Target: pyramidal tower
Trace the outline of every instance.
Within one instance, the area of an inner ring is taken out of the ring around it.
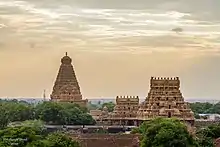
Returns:
[[[145,101],[140,107],[138,112],[137,117],[143,120],[149,120],[156,117],[165,117],[169,118],[171,117],[175,117],[182,121],[190,123],[192,126],[194,123],[194,114],[190,108],[188,103],[184,101],[184,99],[180,90],[180,81],[178,77],[170,78],[164,78],[160,77],[156,78],[157,77],[152,77],[151,79],[150,86],[150,90],[147,97]]]
[[[82,99],[82,95],[80,91],[80,89],[76,76],[72,63],[72,59],[67,55],[67,51],[66,54],[61,60],[61,63],[57,77],[55,81],[52,93],[50,97],[51,97],[51,101],[62,102],[69,102],[78,104],[81,106],[86,106],[86,105],[88,101]]]

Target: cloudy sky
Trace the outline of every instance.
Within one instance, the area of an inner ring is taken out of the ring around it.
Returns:
[[[72,57],[73,62],[83,95],[87,98],[100,97],[114,97],[117,95],[138,95],[142,97],[148,94],[149,88],[149,81],[151,76],[179,76],[181,80],[181,89],[185,98],[220,99],[220,14],[220,0],[125,0],[26,0],[22,1],[12,0],[0,0],[0,97],[42,97],[43,89],[46,89],[48,98],[51,91],[60,63],[60,59],[66,51]],[[171,31],[176,28],[182,28],[183,31],[178,33]]]

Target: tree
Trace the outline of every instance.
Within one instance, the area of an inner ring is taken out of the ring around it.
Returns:
[[[109,102],[107,103],[103,103],[102,108],[103,109],[105,107],[107,107],[109,112],[113,112],[115,105],[113,102]]]
[[[197,114],[211,113],[214,111],[211,110],[213,106],[213,104],[206,102],[204,103],[198,102],[194,103],[190,103],[190,106],[193,112]]]
[[[208,137],[215,139],[219,138],[220,136],[220,124],[212,124],[206,127],[207,128],[203,128],[199,129],[196,133],[198,134],[196,135],[200,135]]]
[[[10,115],[7,114],[7,110],[4,106],[0,104],[0,129],[1,129],[7,126],[9,122],[9,117],[8,116]]]
[[[5,145],[6,146],[14,146],[23,147],[27,145],[29,143],[35,140],[37,140],[41,139],[41,136],[36,132],[39,132],[38,128],[25,127],[21,126],[23,127],[9,127],[5,129],[0,131],[1,144]]]
[[[28,120],[41,120],[47,124],[58,125],[70,124],[71,125],[86,125],[95,124],[95,122],[91,116],[86,112],[88,112],[87,108],[81,107],[79,105],[71,103],[64,103],[50,102],[46,102],[38,104],[35,106],[24,102],[20,102],[15,100],[11,101],[6,101],[2,100],[1,102],[0,100],[0,128],[4,128],[5,127],[9,124],[20,124],[20,122]]]
[[[2,110],[0,113],[5,113],[1,115],[4,116],[6,121],[10,122],[21,121],[32,119],[33,119],[33,115],[34,109],[33,105],[27,104],[29,103],[20,102],[16,100],[4,100],[0,101],[0,106]]]
[[[203,128],[201,129],[196,133],[198,145],[200,147],[214,147],[214,144],[212,136],[214,136],[213,132],[211,132],[211,130],[207,128]]]
[[[207,110],[208,113],[216,114],[220,114],[220,102],[217,103],[212,106],[212,107]]]
[[[186,125],[185,125],[178,120],[177,119],[163,118],[158,118],[144,123],[140,126],[139,130],[140,129],[139,131],[143,136],[141,147],[195,147],[197,146],[196,141],[193,137],[188,131]]]
[[[45,102],[41,104],[38,104],[35,109],[35,116],[36,118],[46,122],[46,123],[51,124],[56,124],[54,125],[62,124],[64,123],[64,119],[63,119],[64,117],[62,113],[61,114],[61,110],[63,110],[63,108],[60,104],[53,102]]]
[[[45,102],[36,106],[36,118],[41,120],[47,123],[47,124],[60,125],[68,124],[69,125],[86,125],[95,124],[95,122],[91,116],[92,115],[87,114],[87,110],[84,108],[82,108],[75,104],[67,103],[61,103],[49,102]]]
[[[18,127],[9,127],[5,129],[0,131],[0,146],[3,147],[15,146],[16,147],[79,147],[79,143],[73,140],[64,134],[60,133],[53,133],[48,135],[42,134],[42,128],[38,127],[28,127],[20,126]]]
[[[50,134],[46,139],[47,140],[50,142],[50,147],[80,147],[79,143],[75,141],[74,141],[69,137],[68,137],[65,135],[61,133],[52,133],[54,134]]]

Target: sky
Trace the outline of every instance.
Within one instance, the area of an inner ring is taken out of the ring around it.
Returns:
[[[149,91],[150,77],[153,76],[180,77],[181,83],[181,90],[185,99],[211,99],[220,100],[220,65],[220,14],[220,0],[125,0],[26,0],[0,0],[0,97],[12,97],[37,98],[42,97],[44,89],[46,89],[46,94],[49,98],[60,64],[60,58],[64,56],[65,52],[73,59],[73,63],[75,70],[84,98],[105,98],[114,97],[118,95],[137,95],[141,97],[145,97]],[[177,32],[171,31],[176,28],[182,28],[182,32]]]

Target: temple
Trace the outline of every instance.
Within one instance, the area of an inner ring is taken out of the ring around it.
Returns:
[[[185,122],[191,126],[195,125],[194,124],[194,114],[190,108],[188,103],[183,101],[184,99],[180,90],[180,81],[178,77],[172,78],[158,78],[152,77],[150,83],[150,90],[147,97],[143,103],[139,105],[139,97],[116,97],[116,105],[113,112],[109,113],[108,117],[103,118],[104,123],[108,122],[109,125],[133,125],[138,126],[144,121],[148,121],[157,117],[164,117],[169,118],[173,117]]]
[[[83,100],[82,98],[82,94],[81,94],[79,85],[75,74],[74,69],[72,65],[72,59],[66,54],[61,60],[61,64],[53,89],[51,96],[51,101],[60,102],[69,102],[78,104],[78,105],[86,107],[88,100]]]
[[[137,96],[117,96],[116,99],[116,105],[113,112],[109,116],[108,121],[110,125],[136,125],[136,118],[139,107],[139,97]]]
[[[156,117],[165,117],[169,118],[174,117],[182,121],[190,123],[192,126],[194,123],[194,114],[190,108],[188,103],[183,101],[185,100],[184,99],[181,92],[180,91],[180,81],[178,77],[172,78],[159,78],[151,77],[150,86],[150,90],[146,99],[144,103],[140,105],[140,106],[139,110],[137,114],[137,119],[142,121],[149,120]]]

